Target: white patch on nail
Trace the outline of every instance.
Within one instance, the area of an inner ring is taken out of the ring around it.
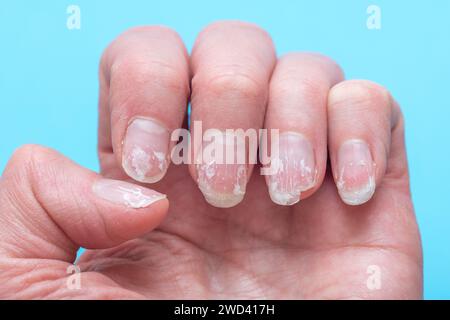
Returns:
[[[371,199],[374,193],[376,188],[375,179],[373,175],[369,175],[368,180],[366,184],[358,188],[348,188],[343,178],[345,171],[344,167],[341,172],[338,180],[336,184],[337,187],[342,200],[349,205],[360,205],[366,202]],[[366,167],[367,167],[367,162],[361,159],[356,165]],[[347,165],[351,167],[356,166],[353,162],[352,162]]]
[[[238,166],[234,183],[233,189],[229,194],[214,190],[213,184],[219,181],[224,182],[226,177],[224,175],[217,177],[218,165],[213,161],[206,164],[200,164],[196,166],[198,176],[197,181],[198,185],[204,196],[207,202],[214,206],[224,208],[232,207],[240,202],[243,198],[245,194],[246,178],[246,170],[245,165]]]
[[[311,180],[312,175],[312,171],[311,167],[307,166],[304,159],[297,161],[289,167],[282,160],[277,158],[272,160],[276,169],[276,174],[269,176],[269,193],[272,201],[280,205],[292,205],[299,202],[301,193],[314,187],[316,179],[315,175]],[[302,179],[307,181],[299,181],[298,179],[294,179],[292,173],[294,172],[299,172]],[[305,179],[309,177],[309,181]],[[315,173],[317,174],[317,169]]]
[[[305,160],[303,159],[301,159],[300,164],[300,171],[301,177],[305,178],[307,176],[311,176],[312,170],[310,167],[305,164]]]
[[[300,196],[301,192],[298,188],[294,189],[291,191],[281,190],[281,189],[278,182],[272,179],[269,183],[269,194],[273,202],[280,205],[292,205],[298,203],[300,200]]]
[[[142,208],[147,207],[151,204],[155,202],[164,198],[166,198],[158,195],[153,195],[151,196],[143,194],[141,189],[137,188],[128,188],[120,186],[119,189],[122,192],[123,196],[124,203],[129,207],[137,209],[138,208]]]
[[[161,170],[159,171],[164,171],[166,167],[166,158],[164,153],[162,152],[153,152],[154,156],[158,161],[159,162],[158,167]]]
[[[245,194],[245,190],[243,187],[243,183],[245,187],[246,175],[246,170],[244,165],[240,165],[238,168],[236,181],[233,190],[233,194],[234,194],[238,196],[242,196]],[[242,180],[245,179],[245,181]]]
[[[271,165],[274,169],[275,174],[282,173],[284,171],[283,162],[278,158],[274,158],[276,159],[272,159],[272,161]]]
[[[212,165],[208,166],[206,166],[206,168],[205,173],[207,178],[210,179],[213,177],[214,177],[215,173],[215,167]]]
[[[141,180],[145,179],[146,175],[150,170],[151,168],[150,161],[150,157],[143,149],[138,146],[136,146],[132,149],[131,158],[131,166],[133,169],[138,179]]]

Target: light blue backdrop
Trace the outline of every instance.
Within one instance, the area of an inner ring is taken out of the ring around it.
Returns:
[[[207,24],[218,19],[240,19],[257,23],[270,32],[277,46],[279,54],[294,50],[319,51],[332,57],[341,64],[349,78],[366,78],[387,85],[402,105],[407,123],[407,139],[414,200],[423,239],[425,259],[425,290],[427,298],[450,298],[450,222],[449,185],[450,55],[450,0],[389,1],[385,0],[325,1],[298,0],[294,1],[246,1],[240,0],[212,1],[151,1],[63,0],[31,1],[5,0],[0,2],[0,170],[2,170],[13,150],[23,143],[39,143],[58,149],[79,163],[94,170],[98,168],[96,156],[97,86],[98,61],[104,47],[122,31],[132,26],[148,24],[165,24],[177,30],[190,49],[198,32]],[[382,9],[382,29],[375,31],[366,28],[366,8],[373,3]],[[81,29],[69,31],[66,26],[66,9],[71,3],[81,7]]]

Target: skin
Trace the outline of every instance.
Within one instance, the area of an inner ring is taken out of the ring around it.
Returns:
[[[163,27],[144,27],[127,31],[105,50],[100,67],[99,142],[100,175],[80,167],[55,151],[36,145],[22,146],[11,158],[0,181],[0,298],[23,299],[284,299],[422,299],[422,256],[420,239],[411,199],[404,141],[404,125],[400,109],[387,90],[377,84],[363,80],[344,81],[342,71],[332,60],[316,54],[292,53],[277,60],[270,36],[256,26],[239,22],[219,22],[207,27],[199,36],[190,58],[176,32]],[[171,165],[163,178],[155,184],[138,183],[124,172],[122,164],[123,141],[130,121],[137,117],[157,119],[170,130],[183,126],[187,102],[191,99],[193,120],[202,120],[206,128],[275,128],[302,133],[314,147],[317,169],[317,180],[314,187],[302,193],[300,203],[290,206],[277,205],[270,199],[265,178],[259,174],[259,165],[251,166],[244,201],[230,208],[217,208],[207,203],[196,183],[197,174],[194,165]],[[368,143],[375,165],[376,192],[370,200],[361,205],[349,206],[342,201],[336,189],[338,148],[349,139],[362,139]],[[167,198],[142,208],[132,208],[97,197],[91,186],[102,177],[130,182],[166,194]],[[74,263],[79,246],[89,249],[76,261],[81,270],[81,288],[75,291],[67,286],[67,268]],[[378,267],[381,287],[377,289],[367,285],[371,266]]]

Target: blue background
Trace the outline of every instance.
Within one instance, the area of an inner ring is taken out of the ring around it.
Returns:
[[[39,143],[55,148],[81,164],[94,170],[98,169],[96,154],[97,98],[97,74],[99,57],[107,44],[123,31],[132,26],[150,24],[164,24],[176,29],[185,41],[187,47],[191,48],[197,34],[208,23],[220,19],[241,19],[259,24],[272,35],[279,54],[294,50],[319,51],[337,60],[345,70],[348,78],[367,78],[386,85],[403,106],[407,127],[407,142],[414,201],[423,239],[425,266],[425,298],[450,298],[450,228],[449,175],[450,63],[450,0],[388,1],[377,0],[333,1],[254,1],[230,0],[214,3],[210,1],[135,1],[65,0],[31,1],[3,0],[0,4],[0,171],[4,167],[13,150],[23,143]],[[378,5],[382,11],[382,29],[377,31],[366,29],[366,8],[372,4]],[[66,7],[76,3],[81,9],[81,30],[68,30]]]

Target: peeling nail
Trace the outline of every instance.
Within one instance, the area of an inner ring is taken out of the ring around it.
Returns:
[[[94,183],[93,188],[94,193],[98,196],[113,203],[136,209],[147,207],[160,200],[166,199],[165,195],[152,190],[129,183],[121,181],[108,179],[99,179]]]
[[[315,158],[313,148],[311,144],[302,134],[291,132],[280,133],[279,146],[279,157],[272,160],[272,164],[276,170],[274,174],[268,176],[269,193],[273,202],[280,205],[294,205],[300,201],[301,193],[314,187],[316,178],[316,173]]]
[[[169,164],[168,153],[170,136],[168,130],[155,120],[140,118],[135,118],[128,127],[124,141],[123,148],[122,166],[127,174],[132,178],[137,181],[145,183],[153,183],[162,179],[166,172]]]
[[[203,194],[206,201],[213,206],[221,208],[227,208],[232,207],[240,203],[243,199],[246,191],[247,177],[247,167],[245,163],[240,163],[235,159],[236,163],[227,164],[225,161],[219,162],[215,159],[211,159],[207,160],[203,159],[202,163],[196,165],[197,175],[197,181],[199,188]],[[226,153],[233,147],[238,148],[237,144],[230,144],[231,139],[223,138],[218,143],[218,147],[222,148],[224,160],[226,157]],[[204,151],[208,143],[207,142],[203,148]]]
[[[339,150],[337,160],[338,171],[337,180],[337,187],[341,198],[347,205],[360,205],[371,199],[375,191],[375,167],[369,147],[364,141],[353,139],[343,143]]]

